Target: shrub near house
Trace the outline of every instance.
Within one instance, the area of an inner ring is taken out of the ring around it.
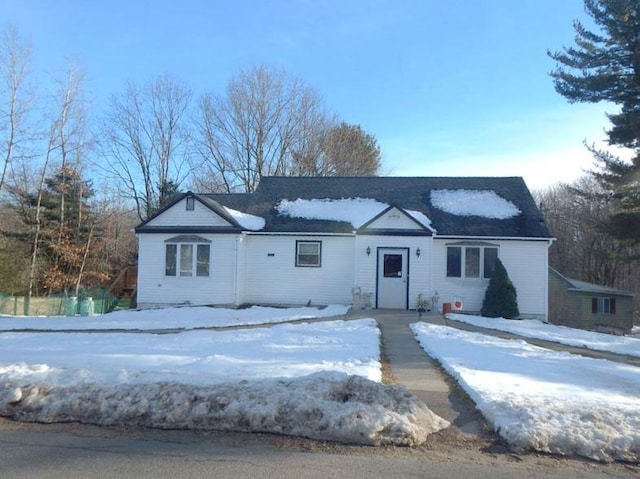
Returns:
[[[511,281],[505,268],[500,259],[497,259],[494,271],[486,291],[481,312],[482,316],[491,317],[502,317],[508,319],[516,318],[520,314],[518,309],[516,289]]]

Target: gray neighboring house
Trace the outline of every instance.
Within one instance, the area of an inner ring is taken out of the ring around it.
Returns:
[[[549,322],[576,328],[618,334],[625,334],[630,332],[633,326],[634,293],[567,278],[554,269],[549,268]]]

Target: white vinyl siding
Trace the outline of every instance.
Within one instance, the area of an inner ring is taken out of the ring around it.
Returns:
[[[354,281],[354,272],[353,237],[274,235],[246,235],[246,261],[244,301],[259,304],[280,304],[303,305],[308,303],[315,304],[350,304],[352,300],[352,289]],[[321,250],[322,258],[321,267],[296,267],[296,241],[312,242],[321,241],[322,245]]]
[[[498,255],[505,267],[517,291],[519,309],[522,317],[533,317],[545,319],[547,314],[548,280],[548,242],[544,241],[512,240],[499,240],[487,239],[486,241],[498,247]],[[489,279],[454,277],[447,277],[447,246],[462,240],[440,239],[434,239],[433,287],[438,293],[440,300],[440,309],[444,302],[453,302],[454,297],[462,297],[465,311],[474,312],[480,312]]]
[[[203,234],[200,236],[212,242],[205,245],[194,245],[192,263],[190,276],[180,276],[181,272],[187,269],[177,269],[176,276],[167,276],[165,260],[167,253],[165,241],[175,235],[155,234],[139,234],[138,274],[138,290],[137,297],[139,308],[180,304],[204,305],[215,304],[234,304],[236,300],[235,288],[237,235],[227,234],[215,235]],[[198,276],[198,269],[202,274],[204,266],[197,261],[197,246],[209,246],[209,276]],[[177,243],[177,254],[180,255],[180,247],[185,244]]]
[[[150,226],[200,226],[227,227],[233,226],[230,223],[222,218],[198,201],[194,201],[194,209],[190,211],[186,209],[186,198],[179,202],[146,224]]]

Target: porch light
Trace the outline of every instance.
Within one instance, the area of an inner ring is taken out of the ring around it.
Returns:
[[[419,257],[420,257],[421,253],[421,252],[420,248],[417,248],[416,251],[416,256]]]
[[[368,257],[371,253],[371,248],[368,246],[366,250],[366,253]]]

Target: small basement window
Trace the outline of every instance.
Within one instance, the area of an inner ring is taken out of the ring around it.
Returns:
[[[614,315],[616,312],[616,298],[597,297],[593,297],[592,300],[592,314],[609,315]]]
[[[296,267],[321,267],[321,241],[296,241]]]

